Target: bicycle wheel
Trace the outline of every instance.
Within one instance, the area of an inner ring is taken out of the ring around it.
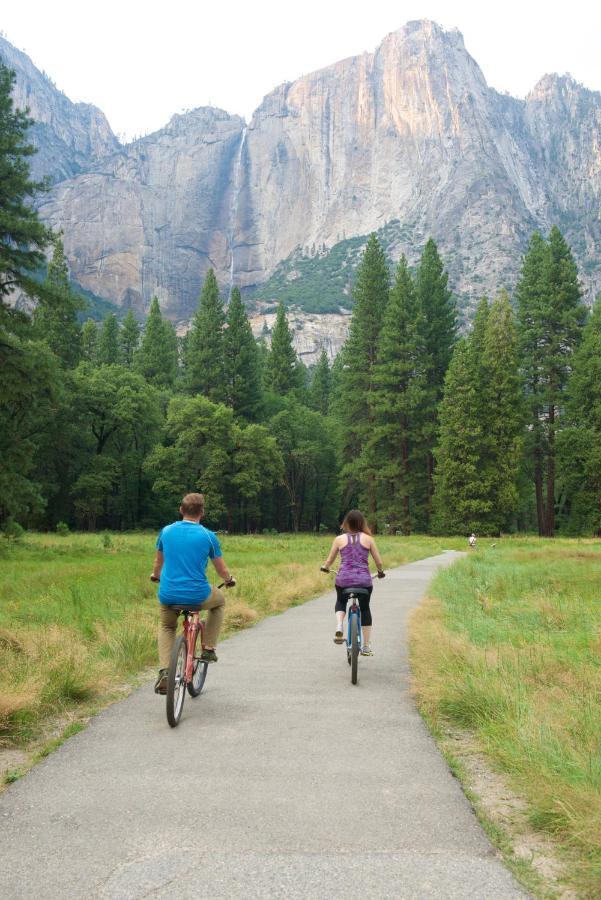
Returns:
[[[199,696],[202,691],[206,679],[208,668],[208,663],[203,661],[198,657],[196,655],[196,649],[195,651],[195,655],[192,681],[187,686],[189,694],[193,697]]]
[[[359,644],[359,633],[357,616],[353,614],[351,621],[351,649],[350,647],[351,680],[352,684],[357,684],[358,668],[358,661],[360,649]]]
[[[183,634],[179,634],[174,644],[171,656],[167,688],[166,705],[167,719],[171,727],[176,727],[180,719],[184,703],[186,691],[185,674],[186,669],[187,645]]]

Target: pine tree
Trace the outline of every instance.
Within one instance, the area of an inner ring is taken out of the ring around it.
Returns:
[[[341,473],[345,505],[365,499],[367,503],[367,515],[372,526],[376,528],[377,508],[375,478],[374,471],[364,471],[361,452],[370,437],[372,425],[371,396],[373,389],[373,373],[377,355],[378,341],[384,313],[388,299],[390,276],[385,256],[375,234],[371,234],[356,274],[356,281],[353,289],[354,307],[348,337],[342,350],[342,371],[339,386],[339,406],[343,437]]]
[[[130,307],[124,319],[119,336],[123,362],[126,367],[132,368],[134,361],[134,357],[139,345],[140,339],[140,326]]]
[[[404,255],[399,262],[380,334],[378,354],[373,375],[373,390],[371,395],[372,433],[364,449],[364,456],[368,457],[375,472],[378,489],[380,521],[385,521],[394,529],[399,528],[405,534],[410,534],[421,517],[420,502],[424,492],[425,470],[419,464],[423,442],[423,409],[427,391],[427,374],[429,363],[420,326],[413,282]]]
[[[12,94],[16,74],[0,62],[0,327],[10,319],[15,319],[15,313],[5,302],[5,298],[19,289],[43,302],[53,302],[53,292],[47,285],[39,283],[34,277],[45,262],[43,252],[53,238],[50,230],[41,222],[31,201],[46,185],[30,179],[28,160],[36,149],[27,142],[27,131],[33,123],[24,111],[13,108]]]
[[[309,393],[310,401],[310,406],[315,410],[321,412],[323,416],[328,414],[331,388],[331,374],[326,350],[322,349],[317,363],[313,372]]]
[[[81,335],[81,355],[83,360],[94,365],[97,360],[98,341],[99,339],[97,323],[92,319],[87,319],[83,325]]]
[[[37,335],[44,340],[66,367],[72,368],[78,363],[81,353],[81,329],[77,315],[84,305],[83,300],[71,291],[68,268],[61,239],[57,236],[54,241],[54,249],[52,258],[48,266],[46,284],[53,294],[53,303],[39,303],[34,313],[34,322]]]
[[[558,229],[553,227],[548,244],[538,232],[533,233],[523,264],[521,275],[516,289],[521,367],[528,400],[528,438],[526,450],[528,464],[534,483],[539,534],[548,537],[553,536],[555,528],[555,437],[559,422],[560,411],[564,404],[567,381],[574,350],[578,344],[585,318],[576,268],[570,250]]]
[[[448,288],[448,276],[445,271],[435,242],[431,237],[427,242],[422,254],[416,277],[416,292],[423,316],[426,350],[431,360],[429,381],[436,389],[438,400],[442,394],[445,375],[451,358],[456,337],[456,310],[451,291]]]
[[[601,536],[601,295],[596,302],[582,334],[582,341],[573,358],[573,369],[567,386],[566,417],[558,438],[558,455],[560,463],[560,474],[565,496],[565,514],[567,529],[570,533],[586,533]]]
[[[484,531],[492,509],[491,487],[482,468],[482,457],[486,436],[483,424],[478,414],[480,408],[476,361],[469,339],[464,338],[457,343],[447,372],[440,411],[439,441],[436,450],[436,468],[434,473],[433,528],[440,533],[463,533]]]
[[[281,302],[278,307],[275,323],[272,334],[271,351],[268,357],[266,374],[268,387],[275,393],[281,396],[285,396],[293,391],[302,389],[302,376],[292,342],[292,338],[284,306]]]
[[[209,268],[204,282],[198,307],[194,316],[187,341],[185,364],[187,390],[193,394],[201,394],[214,402],[225,402],[227,395],[227,388],[225,376],[224,345],[224,335],[225,315],[217,281],[213,270]]]
[[[100,365],[108,365],[119,364],[121,361],[121,351],[119,343],[119,325],[115,314],[110,314],[103,321],[98,340],[97,349],[97,363]]]
[[[235,415],[249,422],[257,421],[262,405],[262,391],[259,353],[238,287],[233,287],[226,317],[227,327],[224,336],[224,352],[226,371],[227,393],[227,403],[234,411]]]
[[[456,310],[452,295],[448,287],[448,276],[445,271],[435,241],[430,237],[424,248],[416,276],[416,294],[422,317],[422,323],[425,351],[430,361],[428,376],[428,408],[425,415],[426,428],[424,434],[425,441],[423,465],[427,474],[427,492],[424,502],[428,516],[433,490],[434,457],[431,448],[436,439],[438,424],[438,410],[443,391],[445,375],[451,358],[456,337]]]
[[[177,373],[177,339],[171,324],[163,320],[159,305],[158,298],[153,297],[140,345],[134,359],[134,369],[145,378],[147,382],[157,387],[169,388],[173,386]]]
[[[485,530],[495,534],[511,525],[516,513],[519,499],[518,486],[523,439],[524,415],[524,402],[518,363],[517,338],[514,314],[506,291],[501,291],[492,304],[488,313],[482,349],[482,400],[479,411],[485,426],[488,454],[482,465],[488,468],[486,479],[491,486],[492,509]]]

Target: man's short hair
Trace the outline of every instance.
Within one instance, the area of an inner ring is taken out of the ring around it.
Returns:
[[[188,493],[183,498],[181,504],[181,510],[184,515],[197,516],[204,512],[205,501],[203,495],[199,493]]]

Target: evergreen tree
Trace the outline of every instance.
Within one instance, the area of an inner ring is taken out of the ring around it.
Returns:
[[[439,442],[436,451],[436,469],[434,473],[433,524],[434,530],[440,533],[464,533],[486,531],[486,524],[492,510],[491,488],[482,469],[483,448],[486,438],[484,426],[478,415],[480,386],[477,380],[477,366],[469,339],[465,338],[457,343],[447,372],[440,410]]]
[[[482,467],[487,466],[486,480],[490,485],[491,511],[485,527],[488,532],[496,534],[511,525],[518,507],[518,482],[523,441],[524,403],[518,362],[517,337],[513,311],[506,291],[501,291],[491,306],[487,319],[482,349],[482,386],[479,413],[484,423],[487,442],[487,459],[482,461]]]
[[[576,268],[570,250],[558,229],[553,227],[548,244],[538,232],[533,233],[525,258],[516,291],[518,314],[521,366],[528,402],[528,439],[526,447],[527,464],[534,482],[539,535],[552,537],[555,529],[555,436],[558,428],[560,411],[564,404],[567,381],[574,350],[578,344],[585,318]]]
[[[46,284],[53,293],[53,303],[39,303],[34,313],[35,328],[40,339],[44,340],[65,366],[72,368],[78,363],[81,353],[81,329],[77,315],[84,305],[83,300],[71,291],[68,268],[61,239],[57,236],[54,240],[54,249],[52,258],[48,266]]]
[[[424,514],[420,508],[424,490],[425,469],[419,465],[423,443],[423,409],[427,391],[428,359],[420,326],[413,282],[404,255],[399,262],[380,334],[378,354],[373,375],[373,388],[370,399],[373,425],[370,438],[364,449],[363,457],[369,459],[375,473],[379,499],[379,517],[395,530],[399,528],[405,534],[410,534],[416,523],[422,524]]]
[[[147,382],[158,387],[168,388],[173,387],[177,373],[177,339],[171,324],[163,320],[158,299],[153,297],[144,330],[140,346],[134,358],[134,369],[145,378]]]
[[[272,334],[271,351],[268,358],[266,377],[269,388],[278,395],[284,396],[296,390],[301,390],[303,378],[293,346],[292,339],[284,306],[281,302],[278,307],[276,319]]]
[[[445,375],[451,358],[456,337],[456,310],[451,291],[448,288],[448,276],[445,270],[435,242],[431,237],[424,247],[416,277],[416,293],[423,317],[426,351],[430,359],[429,383],[435,387],[437,402],[442,394]]]
[[[140,326],[130,307],[123,321],[119,337],[122,357],[124,365],[128,368],[132,368],[134,362],[134,358],[140,342]]]
[[[371,234],[357,271],[353,293],[355,302],[347,340],[342,350],[342,369],[339,387],[339,411],[342,428],[342,479],[345,505],[366,499],[368,520],[375,528],[377,512],[375,474],[362,468],[361,451],[370,437],[372,426],[371,394],[373,390],[373,375],[378,346],[378,340],[388,296],[390,279],[386,258],[375,234]]]
[[[97,360],[98,344],[99,335],[98,334],[98,327],[96,323],[93,319],[87,319],[83,325],[81,335],[81,352],[82,360],[90,363],[95,364]]]
[[[565,498],[565,515],[567,530],[571,533],[590,533],[601,536],[601,297],[598,297],[590,317],[583,331],[582,342],[573,358],[573,370],[567,386],[566,422],[558,435],[558,454],[560,465],[561,481]]]
[[[204,282],[198,307],[194,316],[187,341],[185,365],[187,389],[191,394],[201,394],[216,403],[225,402],[227,395],[227,388],[225,376],[224,345],[224,335],[225,315],[217,281],[213,270],[209,268]]]
[[[462,533],[473,530],[494,535],[511,524],[518,507],[518,483],[523,425],[523,402],[518,368],[517,343],[513,312],[506,292],[502,291],[489,308],[486,298],[479,304],[471,334],[461,344],[461,351],[456,361],[454,355],[445,386],[440,417],[440,437],[436,459],[434,507],[436,530]]]
[[[328,414],[330,398],[331,384],[331,374],[326,350],[322,348],[319,359],[313,372],[309,393],[310,405],[315,411],[321,412],[323,416]]]
[[[112,365],[121,363],[121,350],[119,342],[119,325],[115,314],[111,314],[104,319],[101,327],[97,345],[97,363],[100,365]]]
[[[251,422],[258,420],[262,404],[262,391],[259,353],[238,287],[233,287],[226,317],[227,326],[224,336],[224,351],[228,394],[227,403],[233,409],[236,416]]]
[[[428,515],[433,489],[434,456],[431,449],[436,440],[439,404],[442,396],[445,376],[451,357],[456,337],[456,310],[452,295],[448,287],[448,276],[444,269],[435,241],[430,237],[424,248],[416,275],[416,294],[422,317],[422,323],[425,351],[430,361],[430,367],[428,373],[428,406],[425,416],[426,427],[424,433],[425,440],[423,465],[427,473],[427,492],[424,503]]]
[[[51,232],[40,220],[32,202],[36,194],[45,188],[45,183],[34,182],[30,178],[28,159],[35,152],[35,148],[27,142],[27,132],[32,123],[25,111],[13,109],[12,93],[16,74],[0,62],[0,326],[7,326],[7,320],[20,318],[4,301],[8,296],[19,289],[43,302],[52,302],[53,292],[47,285],[41,284],[34,277],[45,263],[43,252],[51,241]]]

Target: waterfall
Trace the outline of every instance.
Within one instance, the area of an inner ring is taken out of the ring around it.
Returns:
[[[242,178],[242,161],[247,132],[247,126],[245,125],[242,131],[240,143],[238,150],[234,174],[234,182],[231,201],[230,210],[229,246],[230,254],[230,279],[229,294],[231,297],[231,292],[234,284],[235,264],[235,259],[234,240]]]

